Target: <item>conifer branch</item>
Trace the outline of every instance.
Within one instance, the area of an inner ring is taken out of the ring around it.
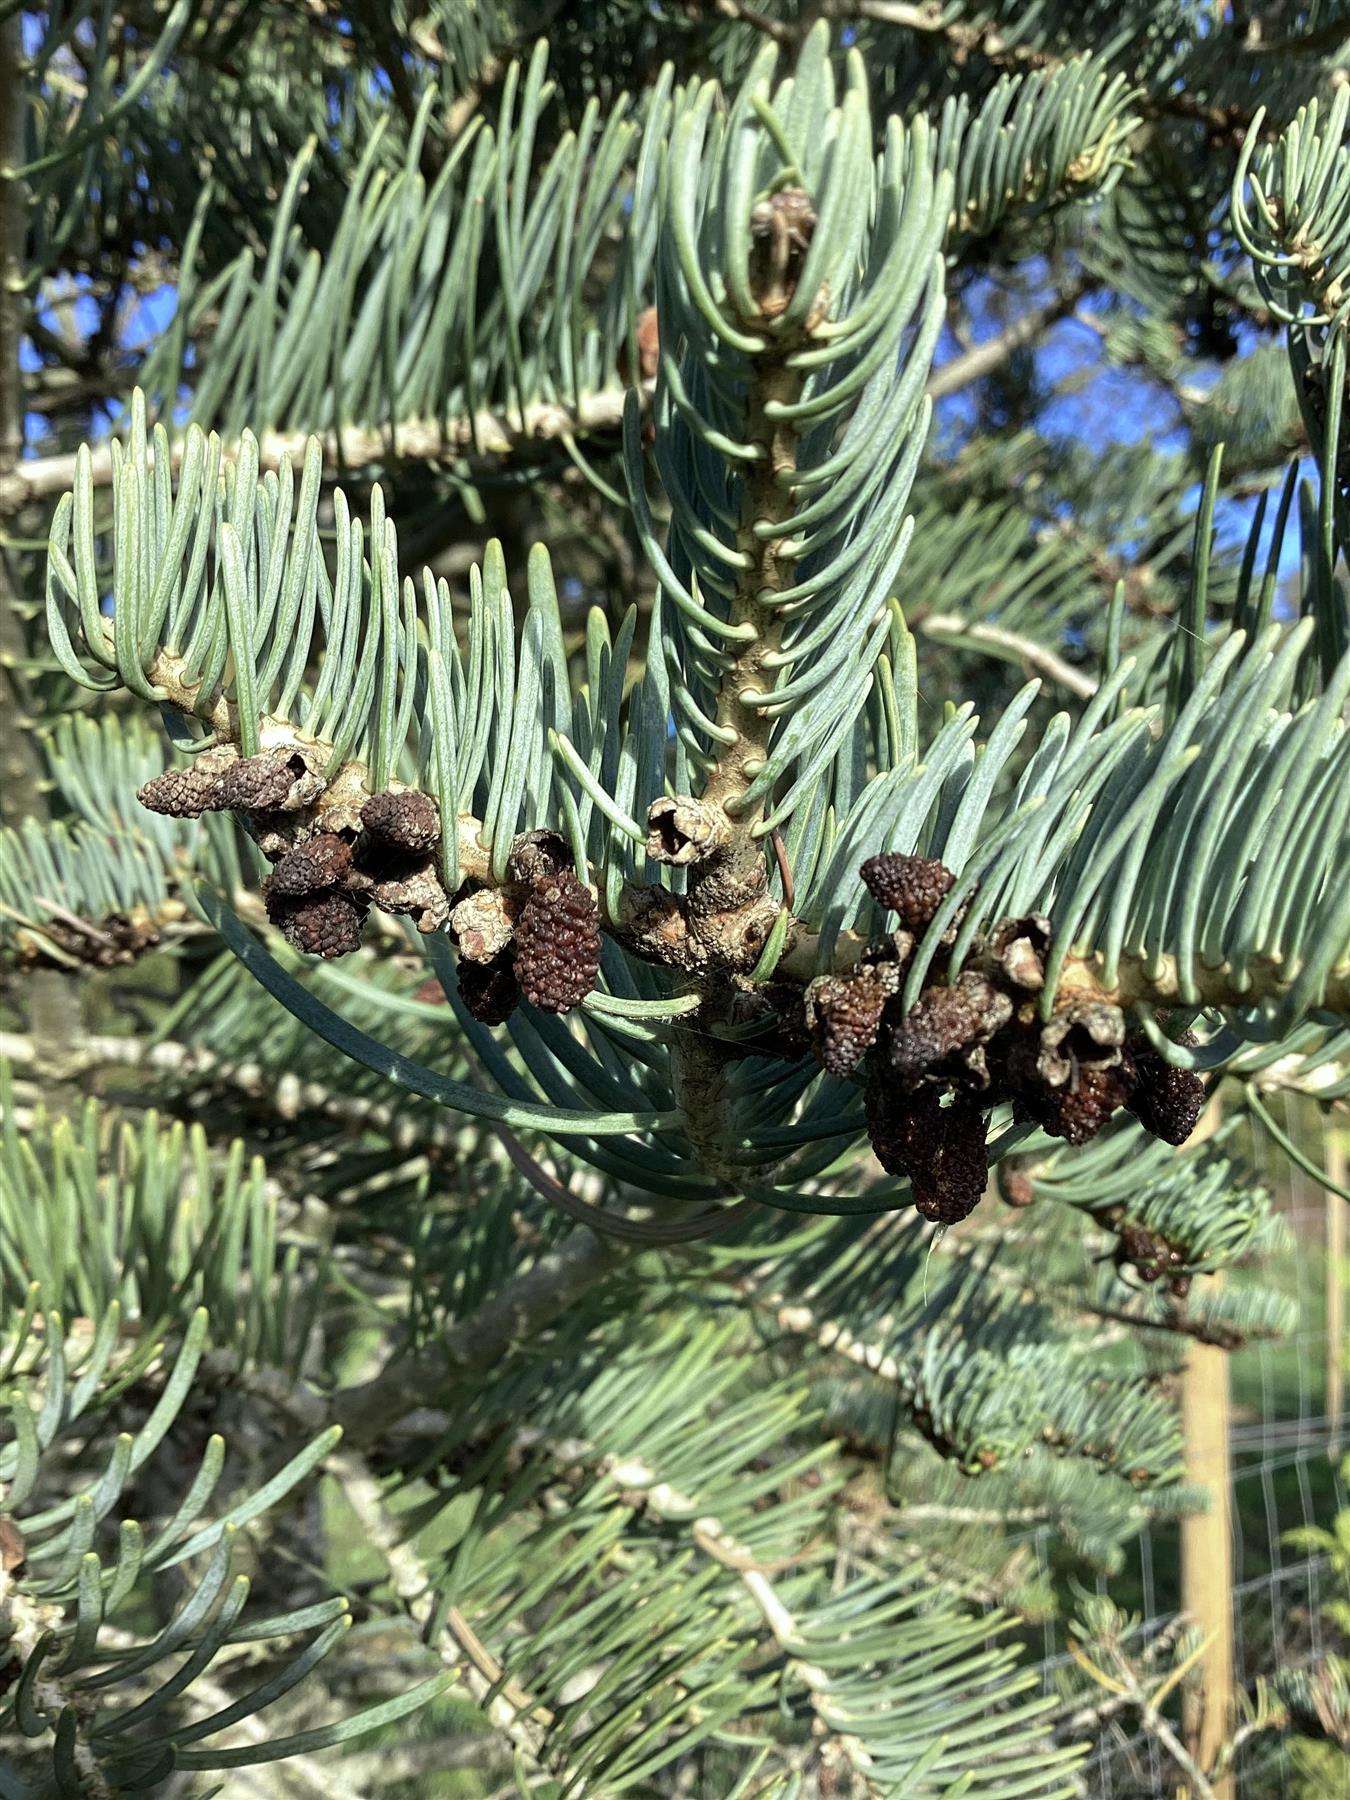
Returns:
[[[1095,953],[1067,956],[1056,991],[1058,1003],[1076,994],[1122,1008],[1145,1006],[1163,1010],[1185,1004],[1232,1010],[1279,1003],[1291,991],[1292,981],[1286,968],[1276,958],[1251,957],[1244,982],[1239,981],[1230,965],[1196,965],[1189,971],[1200,998],[1186,999],[1177,957],[1164,952],[1154,956],[1120,953],[1115,981],[1104,980],[1102,955]],[[818,936],[805,928],[796,934],[778,967],[782,974],[809,981],[817,968]],[[1328,1013],[1350,1015],[1350,964],[1343,964],[1329,972],[1323,990],[1323,1005]],[[869,941],[855,932],[840,932],[834,943],[832,971],[841,974],[855,968]]]
[[[878,1345],[857,1339],[842,1320],[820,1317],[806,1304],[777,1303],[775,1298],[759,1296],[752,1284],[742,1284],[742,1291],[755,1307],[768,1310],[777,1328],[786,1335],[804,1338],[826,1353],[836,1355],[888,1383],[894,1383],[901,1377],[901,1366],[895,1357]]]
[[[426,1151],[453,1154],[460,1129],[435,1117],[424,1118],[401,1109],[397,1103],[371,1100],[253,1062],[225,1059],[207,1048],[166,1039],[152,1041],[140,1036],[89,1035],[54,1063],[45,1060],[34,1036],[13,1032],[0,1032],[0,1058],[44,1080],[83,1080],[98,1070],[133,1069],[151,1076],[167,1077],[189,1092],[195,1085],[212,1085],[234,1090],[251,1102],[265,1105],[276,1117],[289,1123],[307,1114],[324,1116],[354,1132],[374,1131],[398,1152]]]
[[[801,397],[802,377],[786,363],[791,341],[765,355],[757,367],[747,410],[747,438],[764,453],[745,480],[736,543],[744,559],[728,609],[728,624],[746,636],[746,643],[723,673],[716,692],[716,720],[722,746],[702,785],[698,799],[722,821],[715,834],[722,847],[715,856],[691,870],[689,904],[691,912],[724,916],[739,950],[746,906],[758,899],[765,885],[764,853],[751,831],[764,814],[767,796],[750,809],[736,805],[768,757],[774,722],[765,706],[755,704],[773,684],[764,660],[782,649],[782,615],[769,598],[791,585],[795,560],[781,535],[760,535],[756,527],[784,527],[795,510],[790,480],[796,464],[793,422],[773,420],[771,406],[790,406]],[[676,1028],[672,1036],[671,1072],[673,1093],[699,1163],[715,1179],[735,1184],[736,1171],[727,1154],[733,1133],[723,1057],[704,1031]]]
[[[692,1539],[703,1553],[735,1575],[752,1600],[774,1642],[786,1659],[787,1669],[806,1690],[823,1735],[819,1752],[827,1762],[835,1751],[864,1783],[869,1794],[878,1792],[871,1779],[871,1759],[861,1739],[841,1729],[831,1715],[832,1697],[829,1673],[803,1656],[798,1622],[776,1588],[769,1572],[751,1550],[737,1539],[717,1517],[700,1511],[697,1501],[661,1479],[639,1459],[608,1459],[603,1466],[619,1490],[630,1490],[646,1512],[671,1523],[688,1524]]]
[[[1044,71],[1063,66],[1065,58],[1033,41],[1007,42],[995,22],[969,24],[954,16],[936,0],[847,0],[856,15],[874,23],[906,29],[930,37],[941,37],[955,60],[963,64],[975,55],[995,68],[1011,71]],[[1202,124],[1211,143],[1218,147],[1235,148],[1253,121],[1252,109],[1204,102],[1188,92],[1173,89],[1164,94],[1146,92],[1135,101],[1145,113]],[[1240,55],[1249,48],[1240,38],[1232,38],[1232,51]],[[1322,47],[1316,33],[1314,48]],[[1263,53],[1270,47],[1258,45]]]
[[[1091,673],[1068,662],[1052,649],[1024,635],[993,624],[952,614],[927,614],[912,623],[915,630],[938,641],[958,645],[965,643],[976,647],[987,646],[993,651],[1012,657],[1029,670],[1045,676],[1076,697],[1088,700],[1097,690],[1099,683]]]
[[[484,1645],[458,1607],[446,1608],[445,1623],[432,1647],[446,1668],[456,1673],[485,1712],[490,1723],[536,1763],[542,1761],[543,1734],[554,1718],[503,1671],[502,1666]],[[329,1466],[370,1543],[385,1560],[394,1590],[405,1613],[424,1638],[439,1609],[437,1594],[425,1564],[386,1505],[379,1484],[362,1457],[346,1447],[330,1457]]]
[[[491,1370],[516,1344],[530,1340],[636,1253],[640,1247],[603,1239],[581,1227],[560,1246],[505,1283],[478,1308],[451,1328],[438,1344],[408,1357],[394,1359],[379,1375],[358,1387],[340,1392],[332,1402],[331,1419],[342,1426],[345,1440],[358,1449],[380,1437],[415,1410],[436,1404],[460,1382]]]
[[[412,420],[394,423],[384,430],[347,425],[323,436],[325,466],[344,468],[349,474],[392,462],[457,464],[469,455],[510,460],[532,445],[614,431],[622,424],[626,390],[611,387],[583,397],[575,409],[559,401],[538,401],[525,405],[522,420],[515,421],[503,410],[487,410],[442,422]],[[6,471],[0,464],[0,510],[14,510],[64,492],[74,484],[77,456],[73,453],[29,460]],[[302,457],[311,433],[270,431],[258,437],[260,467],[271,470]],[[89,469],[95,487],[106,487],[113,479],[112,447],[106,443],[90,452]],[[172,470],[177,474],[185,442],[180,436],[172,442]]]
[[[361,1789],[354,1784],[352,1773],[345,1765],[340,1770],[331,1763],[321,1764],[312,1757],[296,1753],[286,1759],[283,1778],[288,1790],[293,1786],[312,1800],[365,1800]],[[190,1700],[205,1716],[223,1711],[235,1703],[236,1696],[208,1669],[196,1674],[189,1691]],[[234,1771],[232,1780],[263,1800],[277,1800],[277,1766],[263,1765],[258,1769],[241,1768]],[[263,1744],[276,1732],[275,1722],[270,1724],[252,1712],[228,1727],[228,1735],[250,1744]],[[134,1653],[142,1644],[134,1633],[105,1623],[100,1630],[100,1643],[114,1651]],[[256,1656],[256,1646],[241,1643],[237,1648],[242,1660]],[[223,1652],[214,1659],[212,1668],[219,1670],[225,1659]]]
[[[0,1621],[7,1658],[21,1668],[28,1664],[45,1633],[60,1626],[65,1610],[58,1604],[47,1602],[21,1591],[15,1578],[0,1564]],[[83,1715],[78,1697],[61,1680],[58,1673],[40,1673],[33,1685],[33,1708],[50,1722],[54,1730],[56,1720],[71,1712],[78,1719]],[[71,1755],[82,1782],[82,1792],[94,1800],[115,1800],[114,1792],[102,1772],[95,1754],[78,1726]]]
[[[1094,282],[1084,274],[1068,283],[1043,303],[1027,309],[995,336],[938,366],[929,377],[925,392],[935,401],[959,391],[1003,367],[1020,350],[1037,341],[1050,326],[1072,315],[1079,302],[1093,288]]]

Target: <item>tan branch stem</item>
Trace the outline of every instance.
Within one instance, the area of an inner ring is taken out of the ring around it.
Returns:
[[[1051,649],[1031,639],[1002,627],[947,614],[928,614],[918,623],[917,628],[923,635],[954,644],[967,643],[977,648],[984,646],[1009,654],[1026,667],[1052,680],[1062,688],[1080,698],[1089,698],[1097,691],[1098,681],[1092,674],[1069,663]]]
[[[335,1395],[328,1417],[343,1427],[345,1439],[357,1448],[377,1439],[413,1411],[436,1402],[460,1383],[488,1372],[517,1345],[545,1330],[578,1299],[638,1252],[641,1246],[617,1243],[580,1229],[555,1250],[538,1259],[529,1269],[503,1283],[477,1310],[460,1321],[435,1345],[393,1362],[369,1382]]]
[[[0,1058],[19,1068],[31,1068],[44,1077],[59,1075],[72,1081],[100,1069],[124,1068],[172,1078],[178,1084],[207,1083],[233,1089],[250,1100],[266,1104],[281,1120],[292,1121],[307,1114],[321,1114],[354,1131],[377,1132],[395,1150],[454,1154],[462,1125],[409,1114],[400,1103],[379,1102],[335,1091],[324,1085],[247,1060],[235,1061],[220,1057],[208,1049],[171,1040],[150,1043],[140,1037],[88,1036],[62,1060],[59,1069],[49,1065],[32,1035],[0,1031]]]
[[[926,386],[928,396],[936,400],[956,392],[1004,366],[1017,351],[1036,341],[1049,326],[1070,315],[1092,283],[1080,277],[1041,305],[1028,309],[996,336],[947,362],[933,372]]]
[[[325,466],[353,470],[392,460],[450,464],[468,455],[510,457],[531,445],[620,427],[625,391],[615,387],[584,397],[576,410],[556,402],[540,401],[526,406],[519,427],[492,409],[444,422],[409,420],[384,430],[348,425],[322,437]],[[69,491],[74,485],[76,457],[72,453],[24,462],[7,473],[0,467],[0,512]],[[258,439],[261,468],[275,468],[284,460],[300,462],[309,434],[301,431],[270,431]],[[107,486],[112,480],[111,447],[105,443],[91,452],[91,470],[94,486]],[[175,474],[181,459],[184,439],[177,437],[170,446]]]
[[[876,22],[943,38],[953,58],[961,63],[976,55],[998,69],[1032,71],[1062,67],[1067,56],[1047,51],[1033,42],[1009,43],[995,24],[971,24],[952,17],[949,8],[937,0],[848,0],[854,15]],[[1253,113],[1248,108],[1207,103],[1185,92],[1138,95],[1133,103],[1150,116],[1172,117],[1202,125],[1208,137],[1218,146],[1233,147],[1248,128]],[[1241,58],[1270,48],[1231,33],[1227,44],[1232,57]]]
[[[641,1459],[606,1459],[604,1466],[617,1487],[638,1495],[647,1513],[688,1526],[693,1540],[705,1554],[735,1574],[752,1600],[776,1645],[785,1655],[789,1671],[805,1688],[828,1741],[832,1743],[873,1794],[870,1757],[860,1738],[840,1730],[829,1715],[830,1681],[826,1671],[802,1656],[802,1641],[797,1621],[774,1585],[769,1573],[746,1545],[741,1544],[717,1517],[699,1513],[697,1501],[661,1480]]]
[[[452,1605],[433,1648],[445,1667],[461,1678],[494,1727],[504,1733],[516,1747],[537,1761],[541,1758],[544,1734],[554,1717],[509,1677],[503,1678],[503,1667],[477,1636],[460,1610]],[[379,1485],[362,1458],[348,1449],[340,1449],[328,1460],[328,1470],[339,1483],[370,1544],[382,1555],[388,1568],[394,1589],[407,1616],[425,1636],[437,1607],[437,1595],[424,1562],[386,1505]]]
[[[113,1792],[81,1727],[89,1711],[74,1688],[68,1688],[58,1675],[39,1673],[31,1688],[32,1707],[45,1718],[53,1735],[63,1713],[72,1709],[78,1722],[72,1756],[81,1779],[81,1791],[95,1800],[113,1800]],[[43,1635],[60,1624],[65,1614],[62,1605],[43,1601],[23,1592],[14,1576],[0,1568],[0,1616],[7,1661],[17,1660],[20,1667],[27,1665]]]
[[[1233,1011],[1279,1001],[1288,993],[1299,973],[1270,958],[1253,958],[1248,962],[1246,985],[1239,985],[1236,972],[1228,963],[1214,968],[1196,963],[1192,974],[1198,999],[1191,1001],[1183,992],[1177,957],[1165,953],[1154,957],[1121,955],[1114,983],[1105,983],[1099,954],[1067,958],[1060,979],[1058,995],[1078,994],[1124,1008],[1142,1004],[1163,1008],[1192,1004]],[[816,973],[817,938],[802,929],[779,965],[779,975],[807,981]],[[1331,970],[1319,1005],[1329,1011],[1350,1016],[1350,963]],[[853,967],[867,945],[857,933],[843,932],[837,938],[833,966],[836,973]]]

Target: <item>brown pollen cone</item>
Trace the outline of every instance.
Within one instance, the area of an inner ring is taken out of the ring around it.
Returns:
[[[171,768],[147,782],[138,790],[137,798],[148,810],[165,816],[181,818],[198,818],[203,812],[217,808],[220,778],[219,772],[194,766],[186,768]]]
[[[431,796],[418,789],[372,794],[361,807],[361,821],[366,831],[383,844],[408,856],[424,856],[440,842],[441,830],[439,808]]]
[[[1136,1080],[1132,1095],[1126,1103],[1142,1125],[1153,1135],[1174,1146],[1184,1145],[1196,1126],[1205,1102],[1205,1086],[1197,1073],[1172,1066],[1148,1046],[1142,1037],[1134,1041],[1133,1058]],[[1198,1040],[1193,1032],[1186,1031],[1175,1041],[1187,1047],[1194,1047]]]
[[[589,889],[566,869],[535,886],[517,921],[515,932],[515,969],[522,991],[530,1004],[548,1012],[565,1012],[578,1005],[594,987],[599,968],[601,943],[596,902]]]
[[[886,853],[869,859],[862,864],[860,874],[869,891],[879,904],[897,913],[903,925],[913,932],[921,931],[932,919],[956,880],[950,870],[939,860],[897,853]]]
[[[988,1116],[969,1096],[957,1094],[943,1107],[941,1090],[929,1084],[910,1096],[898,1090],[884,1076],[870,1083],[867,1093],[867,1122],[874,1153],[887,1172],[909,1177],[916,1209],[930,1221],[950,1226],[969,1215],[985,1191],[988,1172],[986,1135]]]
[[[813,1042],[825,1071],[840,1077],[849,1075],[876,1041],[886,1003],[898,987],[899,973],[893,964],[880,963],[861,966],[855,974],[845,977],[825,977],[813,984],[810,994]]]
[[[349,954],[359,948],[365,921],[365,909],[344,892],[330,890],[293,897],[271,891],[270,882],[264,888],[269,919],[280,928],[293,947],[304,953],[330,959]]]
[[[287,851],[276,864],[270,878],[270,891],[278,895],[297,896],[325,888],[340,886],[351,866],[351,849],[346,840],[335,833],[320,833]]]

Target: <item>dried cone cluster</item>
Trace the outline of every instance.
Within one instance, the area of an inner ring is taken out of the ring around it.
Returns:
[[[818,978],[805,992],[780,982],[745,996],[770,1029],[754,1039],[753,1053],[797,1057],[808,1041],[829,1074],[863,1079],[870,1139],[883,1168],[909,1179],[918,1211],[944,1225],[968,1216],[987,1185],[987,1124],[994,1105],[1011,1100],[1015,1116],[1077,1145],[1095,1136],[1119,1108],[1129,1108],[1149,1131],[1175,1145],[1186,1141],[1198,1118],[1205,1094],[1198,1078],[1165,1062],[1111,1004],[1075,996],[1040,1018],[1051,926],[1045,918],[1006,919],[971,942],[966,968],[949,980],[949,958],[964,907],[955,910],[929,967],[929,982],[907,1011],[902,1000],[905,972],[918,941],[956,885],[952,872],[936,859],[889,853],[866,860],[859,872],[876,902],[897,917],[900,927],[871,947],[851,974]],[[447,926],[458,947],[460,992],[470,1013],[484,1024],[502,1024],[523,996],[535,1008],[560,1014],[577,1006],[596,985],[602,948],[596,899],[574,872],[567,844],[551,830],[525,832],[512,843],[506,884],[446,895],[436,862],[442,824],[433,798],[417,790],[370,794],[360,807],[318,804],[327,784],[305,750],[283,745],[246,758],[221,745],[146,784],[139,797],[153,810],[179,817],[235,809],[274,866],[263,890],[269,916],[303,953],[335,958],[357,949],[370,908],[411,915],[424,933]],[[791,191],[774,197],[763,222],[764,272],[788,292],[809,238],[809,222]],[[1178,1266],[1173,1247],[1122,1241],[1122,1253],[1150,1280]]]
[[[439,810],[431,796],[413,789],[382,792],[366,797],[358,815],[351,805],[323,807],[327,784],[309,750],[291,746],[272,747],[246,758],[225,744],[204,750],[189,768],[168,770],[142,787],[139,798],[149,809],[177,817],[199,817],[204,811],[235,811],[274,867],[262,890],[269,917],[297,950],[329,959],[358,949],[371,907],[412,916],[422,932],[443,925],[450,910],[435,857],[441,834]]]
[[[442,883],[437,856],[442,827],[435,799],[419,790],[399,789],[368,795],[357,814],[351,805],[319,804],[327,784],[304,750],[282,746],[243,758],[229,745],[209,748],[187,769],[172,769],[143,786],[139,798],[149,809],[177,817],[197,817],[209,810],[234,810],[274,867],[262,890],[269,918],[304,953],[332,959],[357,949],[371,908],[412,917],[422,933],[448,926],[460,949],[460,987],[470,1012],[485,1023],[504,1023],[522,996],[541,1010],[563,1012],[575,1007],[596,984],[601,944],[596,900],[574,872],[565,842],[553,831],[527,831],[513,842],[507,887],[460,893],[453,904]]]
[[[21,927],[16,935],[16,947],[21,965],[69,969],[73,961],[91,968],[106,969],[132,964],[160,943],[160,924],[175,923],[182,910],[178,903],[168,903],[154,916],[142,907],[129,914],[120,911],[104,915],[95,922],[74,916],[42,918],[40,925]]]
[[[438,808],[430,796],[414,789],[372,794],[361,807],[359,832],[317,831],[281,852],[263,889],[269,916],[300,951],[328,958],[349,954],[359,946],[370,907],[412,915],[423,932],[436,929],[448,915],[448,904],[433,855],[441,837]]]
[[[876,1156],[888,1172],[909,1178],[919,1212],[946,1225],[967,1216],[984,1193],[988,1172],[985,1135],[993,1106],[1011,1100],[1016,1117],[1076,1145],[1096,1136],[1120,1107],[1131,1109],[1148,1130],[1172,1143],[1183,1143],[1196,1123],[1205,1094],[1195,1075],[1171,1067],[1128,1030],[1120,1009],[1091,999],[1071,998],[1046,1021],[1038,1016],[1051,928],[1043,917],[1001,921],[987,937],[975,937],[967,968],[950,980],[946,964],[955,931],[945,932],[930,968],[930,981],[907,1012],[901,1001],[904,971],[916,943],[955,884],[951,871],[932,859],[888,853],[865,862],[860,873],[876,901],[899,917],[901,929],[869,951],[852,975],[820,978],[806,992],[806,1013],[817,1057],[835,1075],[861,1074],[866,1091],[868,1130]]]
[[[521,995],[534,1007],[557,1014],[571,1010],[594,988],[599,971],[601,944],[597,904],[591,890],[574,874],[565,842],[553,832],[539,831],[524,834],[514,842],[508,867],[512,887],[503,896],[485,896],[490,905],[474,904],[481,896],[466,896],[450,916],[460,946],[459,975],[461,995],[469,1012],[483,1024],[501,1024],[509,1017]]]

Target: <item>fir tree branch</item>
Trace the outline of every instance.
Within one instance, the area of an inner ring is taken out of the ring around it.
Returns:
[[[444,422],[404,421],[384,430],[347,425],[322,437],[325,466],[343,469],[348,476],[370,465],[398,461],[453,465],[472,453],[508,459],[531,445],[616,430],[622,423],[625,390],[605,389],[582,398],[576,410],[553,400],[525,405],[523,425],[512,423],[505,413],[488,410]],[[73,453],[29,460],[7,471],[0,464],[0,513],[65,492],[74,484],[76,457]],[[259,439],[260,467],[275,469],[282,461],[302,459],[309,432],[264,432]],[[91,476],[96,487],[108,486],[112,479],[112,446],[103,443],[90,453]],[[173,441],[173,472],[177,473],[184,440]]]
[[[1183,1001],[1177,957],[1169,954],[1135,955],[1125,951],[1119,956],[1116,981],[1108,986],[1102,978],[1103,958],[1097,953],[1066,958],[1056,993],[1063,1000],[1074,994],[1127,1009],[1138,1005],[1162,1009],[1193,1003],[1211,1009],[1241,1010],[1281,1000],[1291,988],[1287,969],[1277,959],[1253,956],[1248,965],[1249,984],[1239,989],[1230,965],[1207,966],[1197,962],[1191,972],[1200,996],[1198,1003]],[[809,981],[816,972],[817,938],[813,932],[801,930],[778,965],[780,974]],[[1330,971],[1320,1003],[1327,1013],[1350,1014],[1350,964]],[[832,966],[836,973],[855,967],[868,941],[851,931],[838,934]]]
[[[1046,1507],[1022,1507],[1005,1510],[947,1506],[933,1504],[904,1505],[891,1515],[893,1523],[900,1524],[926,1522],[1004,1526],[1042,1523],[1054,1517],[1053,1509]]]
[[[4,1626],[5,1649],[21,1669],[27,1665],[43,1635],[61,1624],[65,1610],[58,1604],[46,1603],[20,1590],[15,1577],[0,1567],[0,1625]],[[41,1673],[33,1684],[32,1705],[55,1729],[57,1720],[69,1710],[79,1721],[87,1715],[75,1693],[64,1686],[58,1675]],[[82,1790],[92,1800],[114,1800],[113,1790],[104,1777],[97,1758],[77,1726],[72,1758],[81,1778]]]
[[[876,1375],[886,1382],[898,1381],[902,1371],[895,1358],[878,1346],[857,1339],[840,1320],[820,1318],[805,1304],[777,1304],[776,1298],[760,1297],[751,1284],[742,1284],[741,1291],[753,1306],[769,1310],[776,1326],[786,1335],[804,1338],[826,1353],[837,1355],[870,1374]]]
[[[784,47],[794,44],[801,32],[801,24],[791,25],[784,21],[774,18],[739,0],[712,0],[712,10],[722,17],[746,25],[770,38],[774,42]]]
[[[459,1675],[493,1726],[536,1762],[542,1760],[543,1734],[554,1718],[508,1676],[480,1640],[460,1610],[451,1605],[438,1638],[432,1646],[445,1667]],[[364,1531],[366,1540],[384,1557],[394,1590],[406,1615],[424,1637],[438,1608],[437,1594],[422,1558],[384,1502],[382,1490],[363,1459],[348,1448],[337,1451],[327,1464]]]
[[[330,1411],[331,1421],[341,1424],[347,1441],[358,1448],[372,1442],[414,1411],[437,1403],[458,1383],[491,1370],[516,1345],[541,1332],[585,1294],[638,1252],[640,1246],[603,1239],[581,1228],[556,1249],[539,1258],[531,1267],[505,1283],[474,1312],[458,1322],[439,1343],[408,1357],[394,1359],[376,1378],[335,1396]]]
[[[1035,342],[1048,327],[1072,314],[1078,303],[1093,286],[1092,280],[1083,274],[1070,282],[1042,304],[1028,309],[997,335],[936,368],[930,376],[925,390],[931,399],[941,399],[1000,369],[1020,350]]]
[[[1201,1319],[1190,1316],[1179,1306],[1175,1306],[1167,1313],[1154,1318],[1139,1312],[1082,1301],[1083,1310],[1093,1317],[1128,1326],[1134,1331],[1154,1331],[1187,1337],[1229,1351],[1242,1348],[1245,1340],[1232,1330],[1217,1330]]]
[[[768,598],[792,586],[796,556],[790,540],[766,532],[790,522],[798,503],[790,481],[797,464],[796,420],[774,416],[774,409],[799,402],[805,377],[787,358],[811,340],[809,329],[777,341],[757,358],[747,399],[745,439],[763,452],[744,477],[735,545],[742,558],[727,610],[727,624],[744,635],[744,645],[724,669],[716,689],[715,715],[720,747],[697,798],[717,821],[718,853],[690,870],[689,909],[712,922],[725,919],[738,945],[743,940],[749,908],[765,888],[764,852],[752,830],[763,817],[768,795],[752,808],[738,804],[768,758],[775,724],[767,708],[749,702],[773,687],[772,658],[782,649],[783,612]],[[676,1028],[671,1035],[671,1088],[697,1162],[711,1178],[736,1186],[738,1172],[728,1153],[734,1133],[723,1055],[705,1031]]]
[[[342,1768],[316,1762],[313,1757],[299,1753],[289,1756],[283,1764],[262,1764],[255,1768],[244,1766],[232,1771],[232,1782],[265,1800],[278,1800],[278,1780],[313,1800],[362,1800],[362,1792],[344,1761]],[[232,1706],[238,1698],[207,1669],[195,1675],[187,1695],[205,1717]],[[233,1736],[248,1744],[261,1744],[278,1734],[277,1720],[266,1721],[252,1712],[231,1725],[220,1741],[226,1745]],[[100,1631],[100,1645],[121,1652],[134,1652],[143,1647],[143,1640],[129,1631],[105,1624]],[[238,1645],[239,1655],[251,1661],[256,1655],[256,1645]],[[218,1654],[212,1667],[219,1669],[226,1658]]]
[[[0,1059],[47,1079],[80,1080],[101,1069],[125,1068],[169,1078],[185,1090],[199,1083],[231,1088],[253,1102],[265,1104],[278,1118],[290,1122],[306,1114],[325,1116],[354,1131],[375,1131],[397,1152],[420,1150],[454,1152],[460,1129],[439,1119],[421,1119],[390,1103],[337,1092],[321,1083],[301,1080],[290,1071],[280,1072],[252,1061],[232,1061],[202,1047],[171,1040],[152,1042],[139,1036],[88,1035],[55,1064],[45,1058],[33,1035],[0,1031]]]
[[[1079,698],[1088,699],[1097,691],[1098,682],[1092,674],[1067,662],[1053,650],[1023,635],[999,626],[948,614],[929,614],[911,623],[916,630],[939,641],[959,645],[965,643],[977,648],[983,645],[1012,656],[1028,669],[1048,678]]]
[[[1038,46],[1033,42],[1007,43],[995,23],[970,24],[953,17],[940,0],[916,4],[911,0],[851,0],[854,14],[870,21],[944,39],[950,54],[961,64],[976,55],[995,68],[1012,72],[1054,69],[1068,59]],[[1184,91],[1153,92],[1138,95],[1135,102],[1146,115],[1170,117],[1201,124],[1213,145],[1235,149],[1254,117],[1251,109],[1207,103]],[[1248,43],[1234,35],[1231,44],[1232,54],[1268,53],[1269,46]]]
[[[660,1479],[642,1461],[607,1459],[603,1466],[620,1489],[631,1489],[647,1514],[689,1527],[694,1543],[709,1557],[736,1575],[757,1609],[775,1644],[784,1654],[788,1671],[804,1686],[824,1736],[819,1750],[826,1759],[832,1746],[864,1783],[867,1793],[876,1793],[871,1780],[871,1758],[859,1738],[841,1731],[830,1717],[831,1689],[828,1673],[800,1655],[800,1635],[795,1617],[778,1592],[766,1568],[715,1516],[699,1513],[697,1502]]]

